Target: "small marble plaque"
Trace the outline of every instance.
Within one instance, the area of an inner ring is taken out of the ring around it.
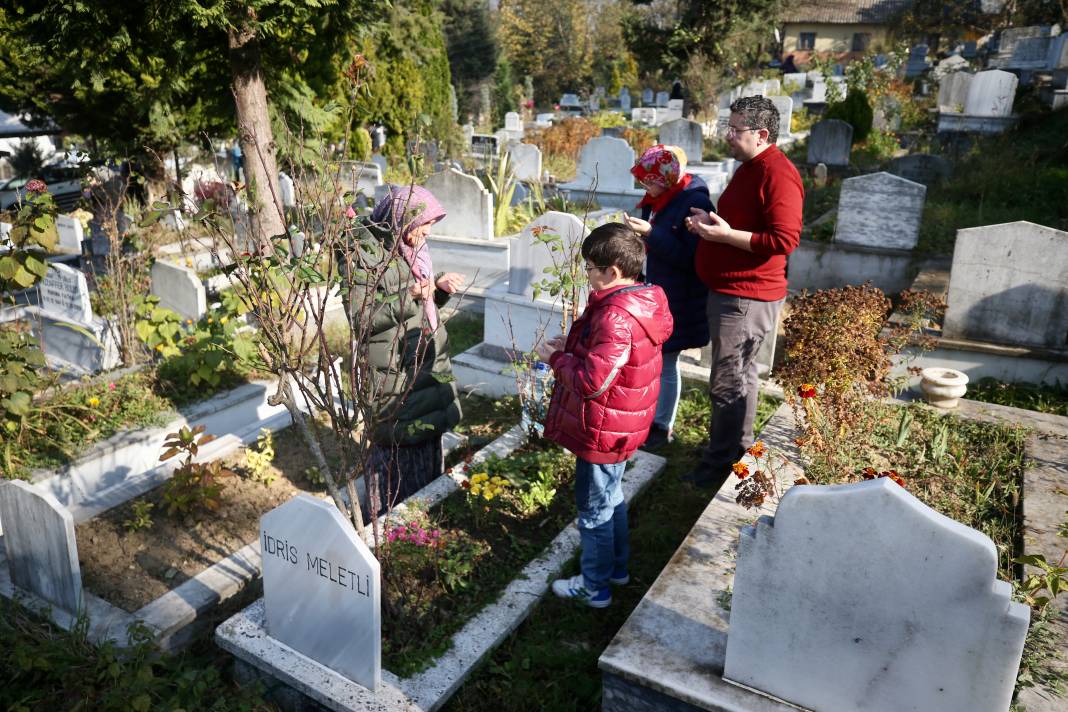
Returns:
[[[381,685],[381,631],[380,566],[370,550],[334,505],[306,494],[300,494],[261,517],[260,533],[267,632],[271,637],[374,692]]]
[[[826,486],[794,486],[784,495],[774,517],[761,517],[756,525],[744,527],[740,537],[725,658],[724,678],[820,712],[899,712],[904,711],[1003,712],[1009,708],[1029,622],[1029,608],[1012,600],[1012,585],[996,578],[998,554],[990,538],[934,511],[887,477],[853,484]]]
[[[50,317],[88,325],[93,319],[88,286],[84,273],[63,264],[52,263],[39,285],[41,307]]]

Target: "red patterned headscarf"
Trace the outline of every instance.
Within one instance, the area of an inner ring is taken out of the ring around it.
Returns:
[[[652,183],[664,188],[664,192],[654,198],[647,193],[637,207],[651,206],[653,213],[657,213],[688,186],[692,177],[685,173],[687,159],[684,151],[680,147],[658,144],[644,151],[630,171],[640,183]]]

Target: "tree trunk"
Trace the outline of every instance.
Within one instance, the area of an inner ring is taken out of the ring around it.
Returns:
[[[262,247],[269,245],[270,238],[284,233],[274,141],[268,113],[267,95],[262,73],[260,51],[255,28],[255,12],[250,6],[239,10],[229,31],[229,52],[240,140],[243,156],[243,168],[248,194],[251,242]]]

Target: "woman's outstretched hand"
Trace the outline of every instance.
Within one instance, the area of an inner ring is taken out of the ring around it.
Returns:
[[[628,214],[624,213],[624,222],[630,229],[639,235],[644,236],[648,234],[651,231],[652,227],[651,223],[643,219],[629,216]]]
[[[459,273],[451,272],[443,274],[436,282],[437,288],[447,293],[452,294],[462,289],[466,281],[465,276]]]

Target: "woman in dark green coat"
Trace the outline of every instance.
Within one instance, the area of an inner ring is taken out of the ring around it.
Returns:
[[[368,475],[369,504],[377,497],[377,513],[387,511],[443,473],[441,436],[457,424],[462,416],[449,358],[446,328],[437,311],[463,284],[464,276],[454,273],[435,275],[426,241],[432,225],[446,216],[443,207],[429,191],[419,186],[391,186],[388,194],[377,204],[366,226],[376,243],[375,255],[364,254],[369,266],[377,261],[378,269],[364,270],[361,274],[374,274],[374,308],[368,308],[367,293],[354,288],[347,303],[350,321],[370,318],[371,324],[362,321],[359,328],[369,335],[368,364],[375,377],[376,419],[370,430],[372,444]]]

